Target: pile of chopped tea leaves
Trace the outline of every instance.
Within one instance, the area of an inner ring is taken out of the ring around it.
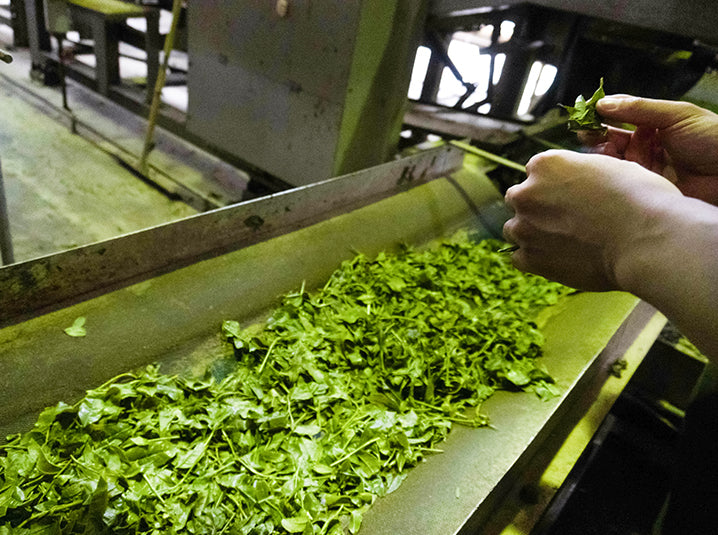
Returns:
[[[543,337],[532,321],[542,307],[555,303],[568,289],[515,271],[497,241],[474,243],[463,234],[426,251],[407,248],[371,259],[361,255],[343,264],[320,291],[287,294],[264,325],[243,329],[235,321],[226,321],[221,329],[237,356],[236,369],[221,381],[164,375],[155,367],[121,376],[90,392],[74,405],[61,403],[42,412],[31,432],[13,436],[0,449],[0,534],[173,534],[267,534],[276,533],[331,534],[358,533],[363,513],[375,499],[397,489],[411,467],[437,448],[455,422],[478,427],[489,422],[479,405],[497,389],[531,390],[543,397],[555,393],[550,376],[537,362]]]

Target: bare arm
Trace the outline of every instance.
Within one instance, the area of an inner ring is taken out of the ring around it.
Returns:
[[[690,340],[718,364],[718,208],[696,199],[683,197],[656,208],[653,215],[655,223],[652,239],[637,243],[634,248],[629,248],[616,264],[616,277],[620,288],[628,291],[652,304],[671,320]]]
[[[684,196],[678,188],[662,177],[637,164],[598,154],[587,155],[564,151],[548,151],[533,158],[527,166],[528,176],[526,181],[509,189],[505,199],[516,215],[504,226],[505,238],[521,247],[513,256],[514,264],[520,269],[537,273],[577,288],[596,291],[621,290],[630,292],[652,304],[667,316],[704,352],[718,362],[718,208],[700,200]]]

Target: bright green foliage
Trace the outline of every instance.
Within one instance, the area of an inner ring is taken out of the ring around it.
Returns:
[[[569,112],[568,124],[569,130],[574,131],[586,130],[605,131],[606,127],[602,123],[602,118],[596,109],[596,103],[605,96],[603,85],[603,78],[601,78],[599,87],[587,102],[581,94],[577,97],[574,106],[562,106]]]
[[[550,376],[536,363],[543,337],[531,321],[541,307],[555,303],[566,288],[514,271],[498,242],[472,243],[462,236],[426,251],[405,249],[396,255],[381,254],[373,260],[361,255],[343,264],[321,291],[289,293],[261,329],[243,330],[235,321],[225,321],[222,334],[233,344],[238,367],[221,382],[161,375],[155,367],[121,376],[91,392],[73,406],[61,403],[42,412],[32,431],[12,437],[0,450],[0,534],[188,534],[357,533],[364,511],[376,498],[396,490],[408,471],[447,436],[453,421],[477,427],[489,423],[477,408],[497,388],[534,390],[542,397],[553,393]]]

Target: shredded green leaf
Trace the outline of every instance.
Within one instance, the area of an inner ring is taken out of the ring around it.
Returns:
[[[574,106],[569,106],[561,105],[569,112],[568,123],[568,128],[572,131],[590,130],[599,131],[605,131],[606,127],[602,122],[602,118],[596,109],[596,103],[605,96],[603,85],[603,78],[601,78],[599,87],[588,101],[581,95],[577,96]]]
[[[373,259],[360,255],[342,265],[321,290],[311,294],[302,290],[286,295],[264,326],[242,329],[237,321],[225,321],[221,330],[237,355],[236,369],[221,382],[164,375],[152,366],[139,373],[127,373],[90,392],[73,406],[62,402],[42,412],[31,432],[13,436],[0,450],[0,535],[113,533],[262,534],[282,533],[335,534],[358,533],[363,513],[375,499],[397,489],[410,468],[435,451],[454,423],[477,426],[489,424],[479,405],[497,389],[528,390],[548,398],[557,392],[548,373],[537,363],[543,338],[533,322],[539,309],[555,303],[568,289],[513,269],[497,241],[475,243],[462,234],[425,251],[404,248],[397,254],[381,254]]]

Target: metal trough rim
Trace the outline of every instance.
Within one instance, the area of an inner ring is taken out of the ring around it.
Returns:
[[[140,231],[0,268],[0,328],[55,309],[188,265],[272,238],[378,201],[447,174],[461,166],[463,159],[463,152],[448,145],[426,151],[354,173],[203,213]]]

